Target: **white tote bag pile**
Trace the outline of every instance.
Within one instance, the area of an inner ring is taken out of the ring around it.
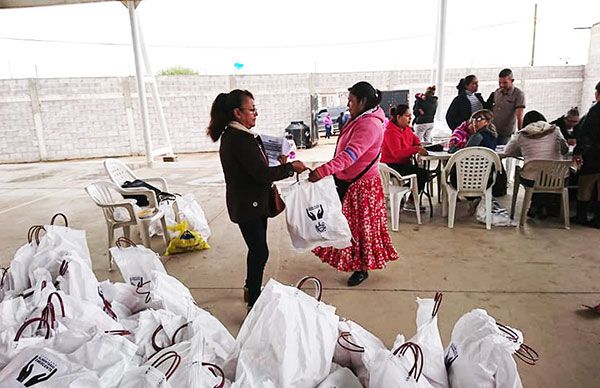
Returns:
[[[346,217],[342,214],[342,207],[335,186],[334,180],[331,175],[313,183],[306,180],[302,180],[291,185],[282,192],[286,208],[286,214],[287,226],[294,248],[302,250],[308,250],[319,246],[324,247],[345,248],[351,246],[352,236]]]
[[[493,388],[520,388],[522,385],[513,354],[520,356],[525,362],[533,364],[537,361],[537,353],[527,351],[523,354],[523,349],[531,349],[523,345],[523,334],[516,329],[497,324],[494,318],[488,315],[484,309],[475,309],[464,315],[456,322],[452,334],[452,341],[446,352],[446,362],[450,386],[454,388],[470,387]],[[527,359],[523,359],[524,354]]]
[[[308,295],[296,287],[284,286],[271,278],[244,322],[236,340],[236,350],[226,368],[229,374],[235,371],[235,381],[232,387],[283,387],[296,388],[315,387],[329,375],[338,332],[338,317],[335,313],[335,308],[320,301],[320,282],[318,282],[318,293],[317,298]]]

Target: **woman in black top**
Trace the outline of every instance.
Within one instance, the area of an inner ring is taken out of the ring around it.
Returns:
[[[267,219],[270,212],[269,206],[272,182],[287,178],[308,169],[301,161],[286,162],[286,157],[280,157],[281,166],[269,167],[263,144],[258,134],[250,130],[256,125],[257,112],[253,96],[249,91],[236,89],[228,93],[220,93],[212,104],[210,122],[207,132],[213,141],[221,140],[219,152],[226,183],[226,200],[228,212],[232,222],[237,223],[248,248],[247,263],[247,272],[244,298],[250,309],[260,295],[263,273],[269,254],[267,242]]]
[[[446,121],[450,129],[453,130],[465,121],[469,120],[472,114],[482,109],[487,108],[486,104],[480,93],[477,93],[478,87],[478,78],[474,75],[469,75],[461,80],[456,87],[458,90],[458,94],[453,100],[446,113]]]

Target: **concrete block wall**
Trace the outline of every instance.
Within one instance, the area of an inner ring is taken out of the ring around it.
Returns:
[[[40,160],[40,149],[35,129],[29,85],[29,80],[5,80],[0,82],[0,161],[25,161]]]
[[[144,153],[144,145],[136,82],[134,77],[99,78],[0,80],[0,162],[21,162],[130,155]],[[218,150],[218,143],[213,143],[205,133],[212,102],[218,93],[237,88],[248,89],[254,94],[259,113],[256,131],[269,134],[280,134],[293,119],[310,123],[310,94],[346,94],[348,87],[360,80],[365,80],[382,90],[409,89],[411,102],[415,93],[424,91],[430,83],[431,73],[427,70],[314,74],[158,77],[158,88],[172,143],[175,153]],[[525,91],[528,110],[537,109],[550,119],[558,117],[570,107],[580,104],[588,72],[584,66],[563,66],[555,67],[513,68],[517,85]],[[498,68],[466,69],[447,69],[441,109],[443,114],[456,94],[455,86],[460,78],[473,73],[480,79],[480,91],[485,97],[497,87]],[[152,137],[155,149],[164,145],[150,88],[147,89]]]
[[[583,114],[588,111],[595,99],[594,93],[595,87],[600,80],[600,22],[593,25],[591,31],[590,46],[588,56],[588,62],[585,68],[584,74],[585,79],[583,85],[583,89],[580,107],[580,113]]]

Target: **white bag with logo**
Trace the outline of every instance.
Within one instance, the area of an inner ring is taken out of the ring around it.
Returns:
[[[203,210],[192,194],[185,194],[187,195],[175,197],[179,213],[180,221],[184,220],[188,221],[188,226],[193,230],[199,232],[205,241],[208,241],[211,234],[209,225]]]
[[[338,332],[337,328],[339,319],[335,312],[335,308],[320,301],[320,282],[314,278],[309,278],[317,283],[317,298],[310,296],[297,288],[283,285],[271,278],[244,322],[236,339],[237,351],[232,355],[233,365],[237,357],[237,365],[233,387],[285,387],[294,388],[315,387],[329,375]],[[299,286],[306,280],[302,279]]]
[[[18,388],[35,386],[38,387],[66,387],[70,388],[83,387],[90,388],[101,387],[97,374],[78,364],[71,361],[64,355],[50,349],[42,348],[30,348],[24,350],[17,355],[5,368],[0,371],[0,380],[2,388]]]
[[[151,280],[151,272],[155,270],[166,274],[166,271],[158,255],[153,251],[141,245],[134,245],[127,247],[114,247],[110,248],[110,252],[114,260],[118,267],[125,282],[135,286],[137,286]]]
[[[329,176],[314,183],[304,180],[294,183],[283,191],[283,199],[286,205],[286,214],[287,226],[294,248],[304,250],[308,250],[318,247],[332,247],[340,249],[351,246],[352,235],[346,218],[342,212],[342,206],[337,193],[333,177]]]
[[[452,334],[452,341],[446,352],[446,362],[450,386],[454,388],[480,387],[485,388],[521,388],[522,385],[513,354],[520,354],[523,343],[523,336],[521,332],[513,328],[499,324],[482,309],[475,309],[460,318],[455,324]],[[536,357],[528,360],[533,364],[537,361],[537,354],[533,351]],[[532,356],[531,352],[526,356]]]

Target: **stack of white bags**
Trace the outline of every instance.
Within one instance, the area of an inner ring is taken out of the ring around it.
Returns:
[[[217,319],[197,305],[187,287],[167,274],[158,256],[149,249],[120,240],[111,252],[125,283],[98,282],[91,269],[91,262],[84,231],[56,225],[31,228],[28,243],[18,249],[8,270],[4,271],[0,289],[0,387],[142,387],[258,387],[378,388],[397,387],[522,387],[513,354],[529,363],[535,363],[537,355],[523,343],[523,335],[518,330],[499,324],[483,310],[474,310],[461,317],[454,327],[451,343],[445,352],[438,329],[437,315],[441,302],[441,293],[433,299],[417,299],[417,332],[407,343],[400,334],[390,350],[374,335],[357,323],[338,318],[334,307],[322,302],[322,283],[314,277],[302,278],[296,286],[288,286],[271,279],[245,320],[235,340]],[[314,285],[315,297],[299,289],[309,283]]]

